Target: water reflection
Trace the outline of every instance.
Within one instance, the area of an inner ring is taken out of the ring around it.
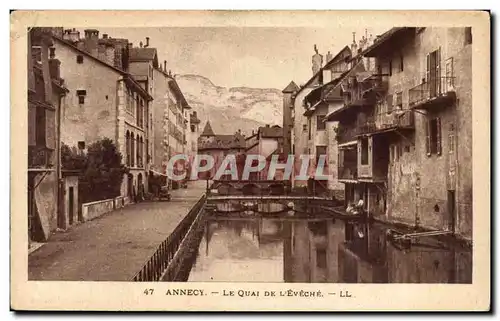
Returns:
[[[471,283],[472,253],[468,250],[430,238],[419,240],[418,244],[406,249],[399,248],[387,240],[387,227],[380,225],[371,225],[330,218],[308,218],[286,217],[278,218],[252,217],[226,218],[220,217],[208,217],[203,223],[205,228],[196,259],[191,269],[188,281],[266,282],[294,282],[309,283],[313,282],[344,283]]]

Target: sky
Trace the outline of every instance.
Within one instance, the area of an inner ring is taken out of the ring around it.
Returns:
[[[114,38],[125,38],[138,47],[141,40],[145,44],[145,37],[150,37],[150,47],[157,48],[159,61],[167,60],[167,68],[175,74],[197,74],[210,79],[215,85],[227,87],[246,87],[283,89],[292,79],[299,85],[305,83],[312,75],[311,62],[315,43],[325,59],[328,51],[335,55],[344,46],[352,43],[353,32],[356,32],[356,41],[365,33],[365,28],[337,28],[241,27],[171,27],[149,28],[98,28],[100,38],[104,32]],[[367,28],[368,34],[379,35],[387,30]]]

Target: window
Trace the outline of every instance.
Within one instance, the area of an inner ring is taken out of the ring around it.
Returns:
[[[77,55],[77,58],[76,59],[78,64],[82,64],[83,62],[83,55]]]
[[[389,76],[392,76],[392,60],[391,61],[390,59],[388,68],[389,70]]]
[[[308,139],[311,140],[312,138],[311,122],[311,118],[309,118],[308,121]]]
[[[191,125],[190,128],[191,128],[191,132],[194,133],[195,131],[195,125]]]
[[[320,155],[326,155],[327,153],[327,146],[316,146],[316,164],[318,164]],[[327,164],[327,162],[325,162],[325,167]]]
[[[307,131],[307,124],[303,124],[303,130],[304,132]]]
[[[465,30],[465,42],[466,46],[468,44],[472,44],[472,32],[471,27],[466,27]]]
[[[82,105],[85,103],[86,90],[77,90],[78,102],[81,106]]]
[[[399,70],[401,73],[404,69],[404,59],[402,54],[400,54],[400,61]]]
[[[401,110],[402,108],[402,92],[399,92],[395,94],[395,98],[396,98],[395,104],[396,110]]]
[[[327,260],[326,249],[317,249],[316,252],[316,265],[317,267],[322,269],[326,269],[327,265]]]
[[[368,138],[362,138],[361,141],[361,164],[363,165],[367,165],[368,163]]]
[[[79,141],[78,144],[78,149],[80,150],[84,150],[85,148],[85,142],[83,141]]]
[[[426,147],[427,155],[430,156],[433,154],[441,155],[441,123],[440,118],[434,118],[427,121],[426,132]]]
[[[36,117],[36,131],[35,129],[36,135],[36,145],[39,146],[46,146],[46,109],[42,107],[36,107]]]
[[[455,148],[455,129],[453,124],[451,124],[449,130],[448,137],[449,143],[448,141],[449,147],[449,152],[450,154],[454,152]]]
[[[317,118],[317,130],[325,130],[326,128],[326,123],[324,122],[325,116],[326,115],[318,115]]]
[[[387,112],[389,115],[392,111],[393,107],[393,96],[391,95],[387,95],[386,100],[387,108]]]

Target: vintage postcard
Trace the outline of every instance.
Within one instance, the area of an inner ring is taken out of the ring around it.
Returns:
[[[240,311],[401,311],[409,310],[482,311],[490,310],[490,13],[467,11],[17,11],[11,13],[12,148],[11,153],[11,306],[13,310]]]

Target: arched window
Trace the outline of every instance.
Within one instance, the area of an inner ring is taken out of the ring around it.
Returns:
[[[143,159],[144,157],[143,153],[144,147],[143,137],[141,135],[140,140],[140,142],[139,147],[140,145],[139,151],[140,159],[139,166],[141,167],[145,166],[144,165]]]
[[[135,138],[132,132],[131,137],[131,144],[130,153],[131,163],[131,167],[135,167]]]
[[[141,149],[140,138],[138,134],[137,133],[136,140],[136,145],[137,143],[136,152],[137,165],[139,168],[140,164],[140,147]]]
[[[130,150],[131,146],[130,145],[130,133],[127,129],[126,136],[126,162],[127,166],[130,166],[130,157],[131,155]]]

